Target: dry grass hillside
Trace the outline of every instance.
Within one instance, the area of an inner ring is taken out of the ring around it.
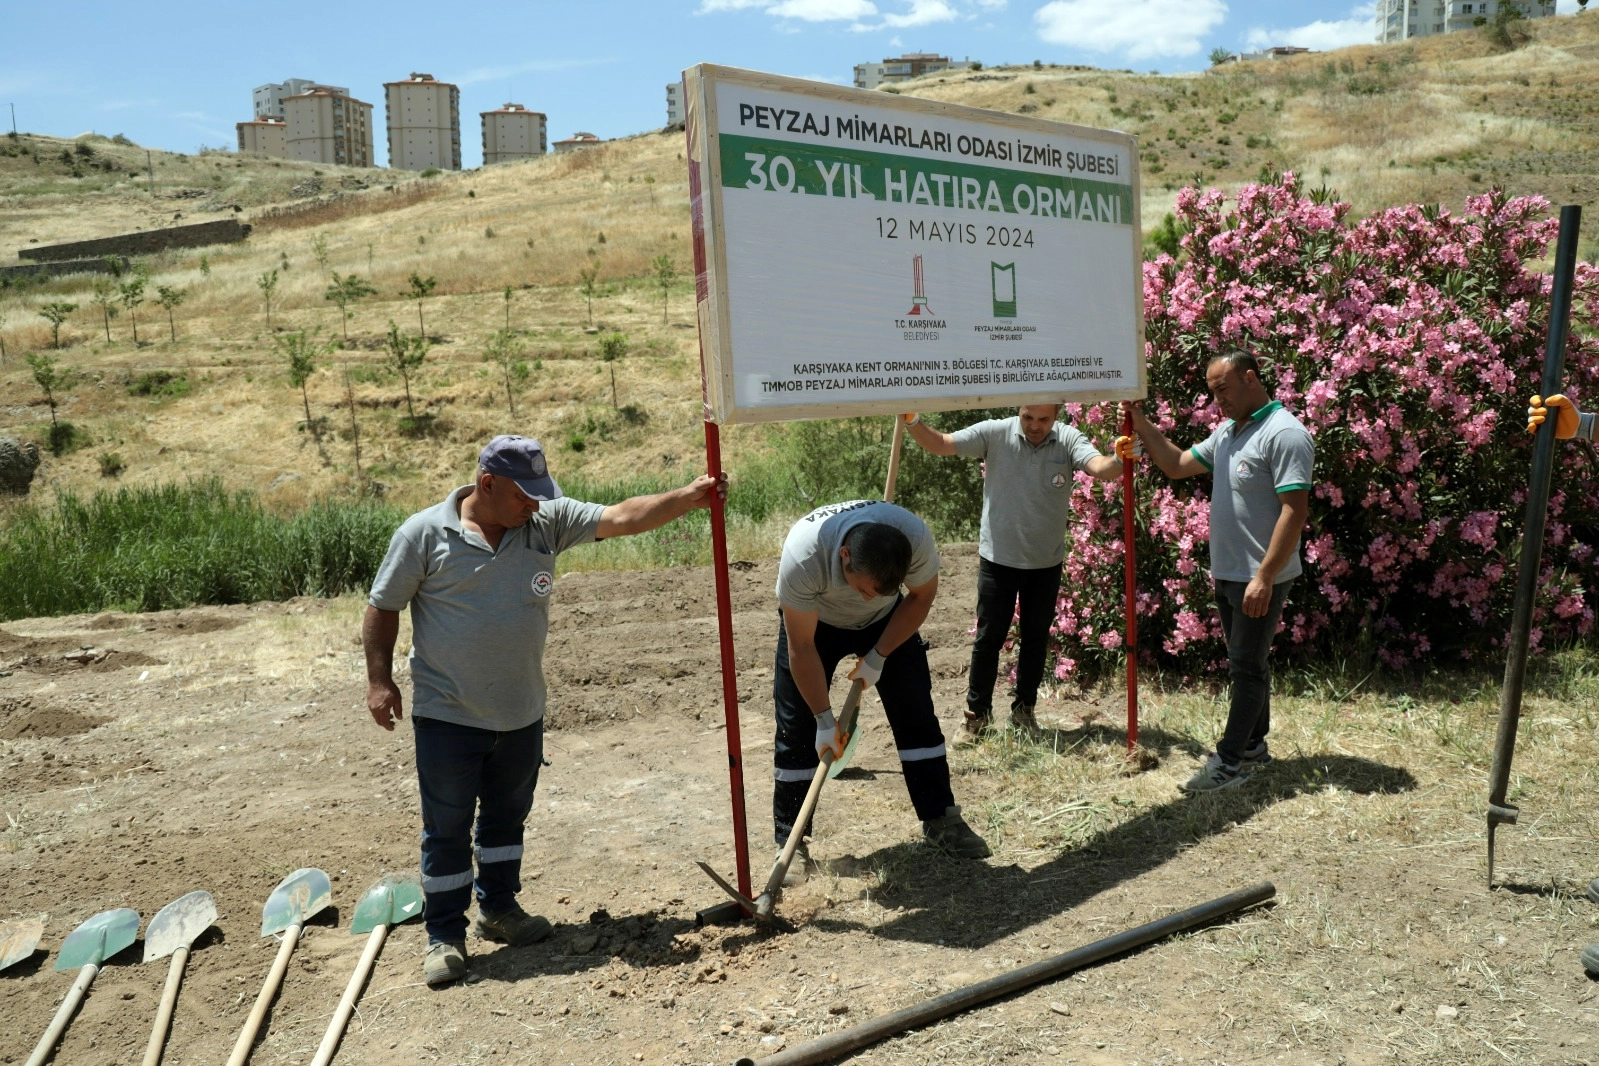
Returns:
[[[644,134],[575,154],[434,177],[243,158],[219,151],[190,156],[150,152],[151,196],[144,149],[103,139],[0,138],[0,250],[239,214],[256,227],[247,243],[153,256],[147,302],[106,322],[85,275],[0,293],[0,433],[44,440],[51,414],[20,355],[48,347],[51,333],[37,306],[55,300],[79,305],[62,330],[61,364],[80,376],[60,397],[60,414],[88,433],[88,446],[45,462],[42,484],[86,489],[220,474],[229,485],[261,489],[282,506],[357,487],[346,370],[361,438],[362,472],[406,503],[428,501],[467,472],[476,449],[491,432],[514,429],[549,441],[558,474],[687,476],[702,453],[682,134]],[[1520,49],[1501,53],[1479,34],[1224,67],[1199,75],[1155,76],[1066,67],[1009,68],[922,79],[905,93],[1135,132],[1143,149],[1145,227],[1156,225],[1185,183],[1237,186],[1269,166],[1291,168],[1336,189],[1363,211],[1417,199],[1459,208],[1465,195],[1494,185],[1591,207],[1599,190],[1599,121],[1591,105],[1599,79],[1599,16],[1539,20]],[[419,308],[402,296],[412,272],[438,281],[422,308],[432,349],[409,387],[422,424],[407,421],[406,383],[387,365],[382,339],[391,321],[415,332]],[[303,429],[303,402],[273,341],[277,332],[303,328],[339,341],[307,386],[313,417],[328,420],[319,441]],[[510,417],[503,375],[483,358],[492,335],[510,323],[529,371]],[[353,307],[346,343],[338,310],[323,295],[332,272],[368,279],[378,292]],[[597,342],[612,331],[626,333],[630,351],[616,367],[617,408]],[[729,433],[729,467],[768,447],[775,429]],[[679,276],[668,288],[666,322],[651,262],[670,255]],[[159,285],[187,292],[171,319],[153,301]],[[269,331],[259,280],[277,271]],[[1599,222],[1590,211],[1585,254],[1599,254]],[[591,320],[580,272],[597,269]]]

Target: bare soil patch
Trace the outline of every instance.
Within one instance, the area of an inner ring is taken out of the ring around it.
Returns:
[[[1209,681],[1145,692],[1140,738],[1150,760],[1129,774],[1120,692],[1064,693],[1041,704],[1044,741],[958,741],[976,554],[953,546],[929,625],[938,709],[951,745],[957,799],[996,852],[986,863],[958,863],[923,846],[879,709],[869,704],[857,764],[824,792],[812,852],[823,868],[779,905],[798,933],[694,926],[694,912],[721,899],[691,860],[733,871],[712,578],[707,570],[571,573],[559,578],[547,659],[552,681],[548,758],[528,830],[523,903],[556,925],[547,942],[520,950],[472,940],[473,982],[436,992],[420,985],[421,929],[404,925],[389,940],[337,1059],[341,1063],[713,1064],[794,1044],[1261,881],[1277,884],[1276,903],[856,1054],[850,1063],[1577,1063],[1595,1060],[1596,990],[1576,961],[1599,913],[1580,893],[1599,866],[1591,799],[1599,785],[1591,691],[1530,699],[1514,784],[1524,823],[1500,834],[1501,890],[1484,890],[1482,817],[1494,687],[1467,679],[1365,685],[1355,697],[1279,688],[1273,765],[1240,790],[1194,801],[1177,793],[1221,721]],[[168,1047],[172,1062],[224,1061],[278,945],[257,936],[261,902],[284,873],[317,864],[334,878],[334,907],[306,932],[251,1062],[264,1066],[308,1062],[364,942],[345,931],[359,894],[384,871],[415,869],[419,819],[409,728],[386,734],[367,718],[355,598],[204,609],[229,624],[196,631],[185,613],[25,620],[7,624],[14,640],[94,642],[116,628],[115,649],[159,661],[139,670],[16,671],[0,680],[0,918],[47,912],[46,949],[97,910],[130,905],[145,915],[196,887],[215,894],[221,918],[191,959]],[[745,786],[756,881],[770,865],[769,779],[773,561],[732,571]],[[137,945],[105,969],[66,1035],[56,1062],[137,1063],[160,993],[165,965],[140,966]],[[1,973],[0,1061],[22,1061],[71,983],[45,960]],[[104,722],[70,737],[16,731],[11,723],[45,713]]]

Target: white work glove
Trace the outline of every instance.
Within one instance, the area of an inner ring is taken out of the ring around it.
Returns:
[[[874,648],[859,660],[856,666],[848,675],[850,680],[862,682],[865,688],[874,687],[880,679],[882,674],[885,658]]]
[[[830,753],[834,761],[842,756],[846,738],[839,736],[836,720],[832,711],[829,709],[815,716],[816,729],[815,748],[820,759]]]

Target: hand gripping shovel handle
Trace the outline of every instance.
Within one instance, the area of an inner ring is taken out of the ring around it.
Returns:
[[[43,1066],[60,1039],[69,1021],[86,994],[100,967],[91,962],[80,969],[78,977],[62,1002],[49,1026],[24,1066]]]
[[[176,948],[172,956],[167,979],[152,1032],[143,1061],[141,1066],[159,1066],[168,1030],[190,950],[187,946]]]
[[[227,1066],[244,1066],[248,1058],[261,1024],[283,978],[304,924],[297,921],[288,927],[272,967],[227,1062]]]
[[[355,970],[336,1009],[335,1014],[310,1066],[329,1066],[353,1011],[357,1000],[385,940],[389,926],[379,925],[372,929],[366,946]]]

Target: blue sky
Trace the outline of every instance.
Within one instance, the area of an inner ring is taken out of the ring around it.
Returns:
[[[1212,49],[1295,44],[1322,50],[1372,39],[1372,0],[697,0],[596,0],[556,4],[509,4],[491,0],[462,6],[401,0],[247,5],[186,0],[155,0],[142,4],[8,1],[0,29],[0,104],[15,104],[19,129],[67,137],[88,131],[125,134],[141,144],[178,151],[235,146],[234,122],[249,119],[254,86],[300,76],[347,87],[374,106],[376,159],[386,161],[382,83],[419,70],[461,85],[463,161],[473,167],[482,161],[477,113],[511,100],[548,114],[552,140],[586,129],[606,138],[658,127],[664,123],[664,86],[690,64],[706,61],[847,83],[854,64],[911,51],[936,52],[992,64],[1043,61],[1170,72],[1203,68]],[[1560,12],[1576,11],[1576,0],[1558,0]]]

